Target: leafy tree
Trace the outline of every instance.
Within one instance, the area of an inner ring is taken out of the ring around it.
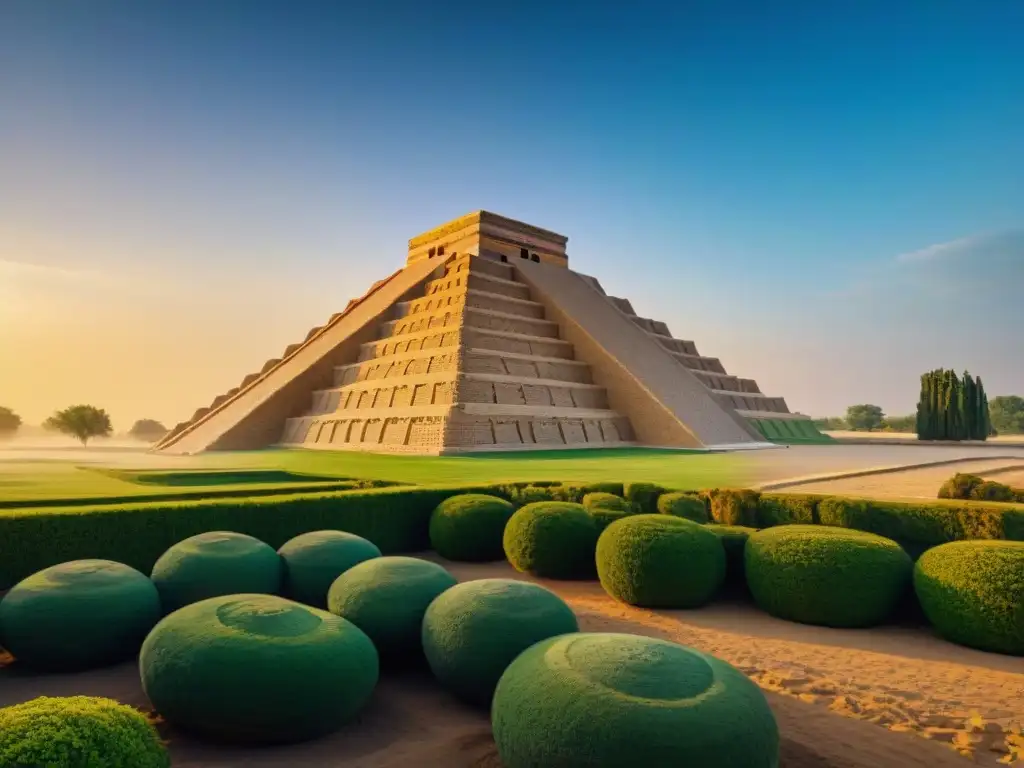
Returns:
[[[839,417],[827,417],[813,420],[813,424],[820,430],[825,431],[837,431],[846,430],[848,426],[843,418]]]
[[[0,406],[0,438],[13,436],[18,430],[22,423],[22,419],[11,409],[6,407]]]
[[[884,415],[883,411],[879,406],[867,404],[861,404],[848,407],[845,419],[851,430],[860,431],[870,431],[878,429],[882,426]]]
[[[991,432],[988,403],[981,377],[972,378],[966,370],[961,377],[953,370],[938,369],[922,375],[920,397],[915,421],[919,440],[985,440]]]
[[[1024,434],[1024,397],[1011,395],[994,397],[989,404],[989,414],[991,426],[998,434]]]
[[[158,421],[151,419],[142,419],[135,422],[132,427],[128,432],[129,436],[135,439],[148,442],[155,442],[164,436],[168,430]]]
[[[76,438],[85,446],[92,437],[108,437],[112,430],[111,420],[105,410],[89,405],[75,405],[57,412],[44,423],[44,427]]]
[[[906,416],[886,416],[882,426],[883,430],[887,428],[893,432],[904,433],[914,432],[916,428],[916,415],[908,415]]]

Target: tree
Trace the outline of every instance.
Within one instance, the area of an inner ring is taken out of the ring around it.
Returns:
[[[989,414],[991,426],[998,434],[1024,434],[1024,397],[1011,395],[994,397],[989,404]]]
[[[22,419],[11,409],[6,407],[0,406],[0,438],[12,437],[18,430],[22,423]]]
[[[128,433],[131,438],[147,442],[155,442],[164,436],[168,430],[158,421],[151,419],[142,419],[135,422]]]
[[[959,377],[954,370],[937,369],[922,375],[920,395],[915,421],[919,440],[985,440],[991,433],[987,399],[980,377],[972,378],[967,370]]]
[[[105,410],[89,405],[75,405],[57,412],[44,422],[44,427],[76,438],[85,446],[92,437],[108,437],[112,430],[111,420]]]
[[[884,414],[882,410],[879,406],[867,404],[849,406],[845,419],[851,430],[860,431],[871,431],[880,428],[884,419]]]
[[[887,428],[893,432],[904,433],[910,433],[915,431],[916,425],[916,415],[908,415],[906,416],[886,416],[882,426],[883,430]]]

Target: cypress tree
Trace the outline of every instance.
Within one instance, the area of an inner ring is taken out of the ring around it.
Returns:
[[[990,417],[988,399],[980,376],[976,378],[976,384],[978,392],[978,413],[977,418],[979,422],[978,435],[978,440],[987,440],[992,431]]]
[[[962,380],[962,387],[963,395],[961,405],[961,412],[963,421],[962,434],[962,439],[976,439],[977,429],[976,417],[978,412],[977,405],[977,392],[970,374],[965,370]]]
[[[916,414],[916,431],[919,440],[929,440],[929,421],[930,417],[929,408],[929,385],[930,377],[928,373],[921,374],[920,381],[921,385]]]

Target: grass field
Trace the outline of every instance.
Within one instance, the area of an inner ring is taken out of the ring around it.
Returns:
[[[250,491],[255,495],[287,489],[299,489],[351,478],[421,485],[470,484],[535,480],[598,481],[650,481],[673,487],[706,487],[735,484],[744,480],[743,458],[736,454],[706,454],[661,450],[630,449],[516,453],[466,457],[434,457],[284,450],[210,454],[183,458],[172,467],[145,469],[146,454],[138,454],[131,469],[106,465],[102,456],[90,458],[89,464],[73,460],[0,461],[0,505],[11,507],[22,501],[37,504],[45,500],[157,497],[186,493],[204,495]]]

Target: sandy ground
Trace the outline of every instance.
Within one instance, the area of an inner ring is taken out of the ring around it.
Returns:
[[[724,601],[697,611],[649,611],[627,607],[608,598],[597,583],[543,582],[563,596],[579,614],[582,630],[632,632],[670,639],[708,651],[736,665],[763,687],[782,731],[782,768],[894,768],[906,766],[951,767],[968,764],[950,745],[958,744],[979,764],[995,765],[1006,752],[1004,729],[1024,713],[1024,663],[1022,659],[983,653],[945,643],[919,627],[887,627],[867,631],[827,630],[775,620],[742,601]],[[434,686],[427,675],[406,674],[400,677],[384,676],[373,701],[357,722],[328,738],[291,747],[248,749],[212,746],[164,726],[176,767],[205,768],[260,766],[397,768],[403,766],[450,768],[500,768],[486,715],[468,709]],[[16,664],[0,670],[0,707],[42,695],[102,694],[146,709],[135,666],[131,664],[77,675],[39,676],[18,671]],[[489,577],[521,577],[504,563],[483,565],[447,564],[461,580]],[[967,720],[980,715],[974,727]]]
[[[917,440],[917,435],[913,433],[875,432],[839,431],[825,431],[825,434],[837,439],[869,439],[881,441],[890,440],[896,441],[901,440]],[[1002,435],[989,438],[986,442],[990,444],[1011,443],[1024,443],[1024,435]]]
[[[783,492],[843,495],[877,498],[910,498],[935,499],[942,484],[957,472],[976,474],[1015,487],[1024,487],[1024,457],[995,460],[971,461],[928,468],[922,468],[842,479],[803,483],[778,489]]]

